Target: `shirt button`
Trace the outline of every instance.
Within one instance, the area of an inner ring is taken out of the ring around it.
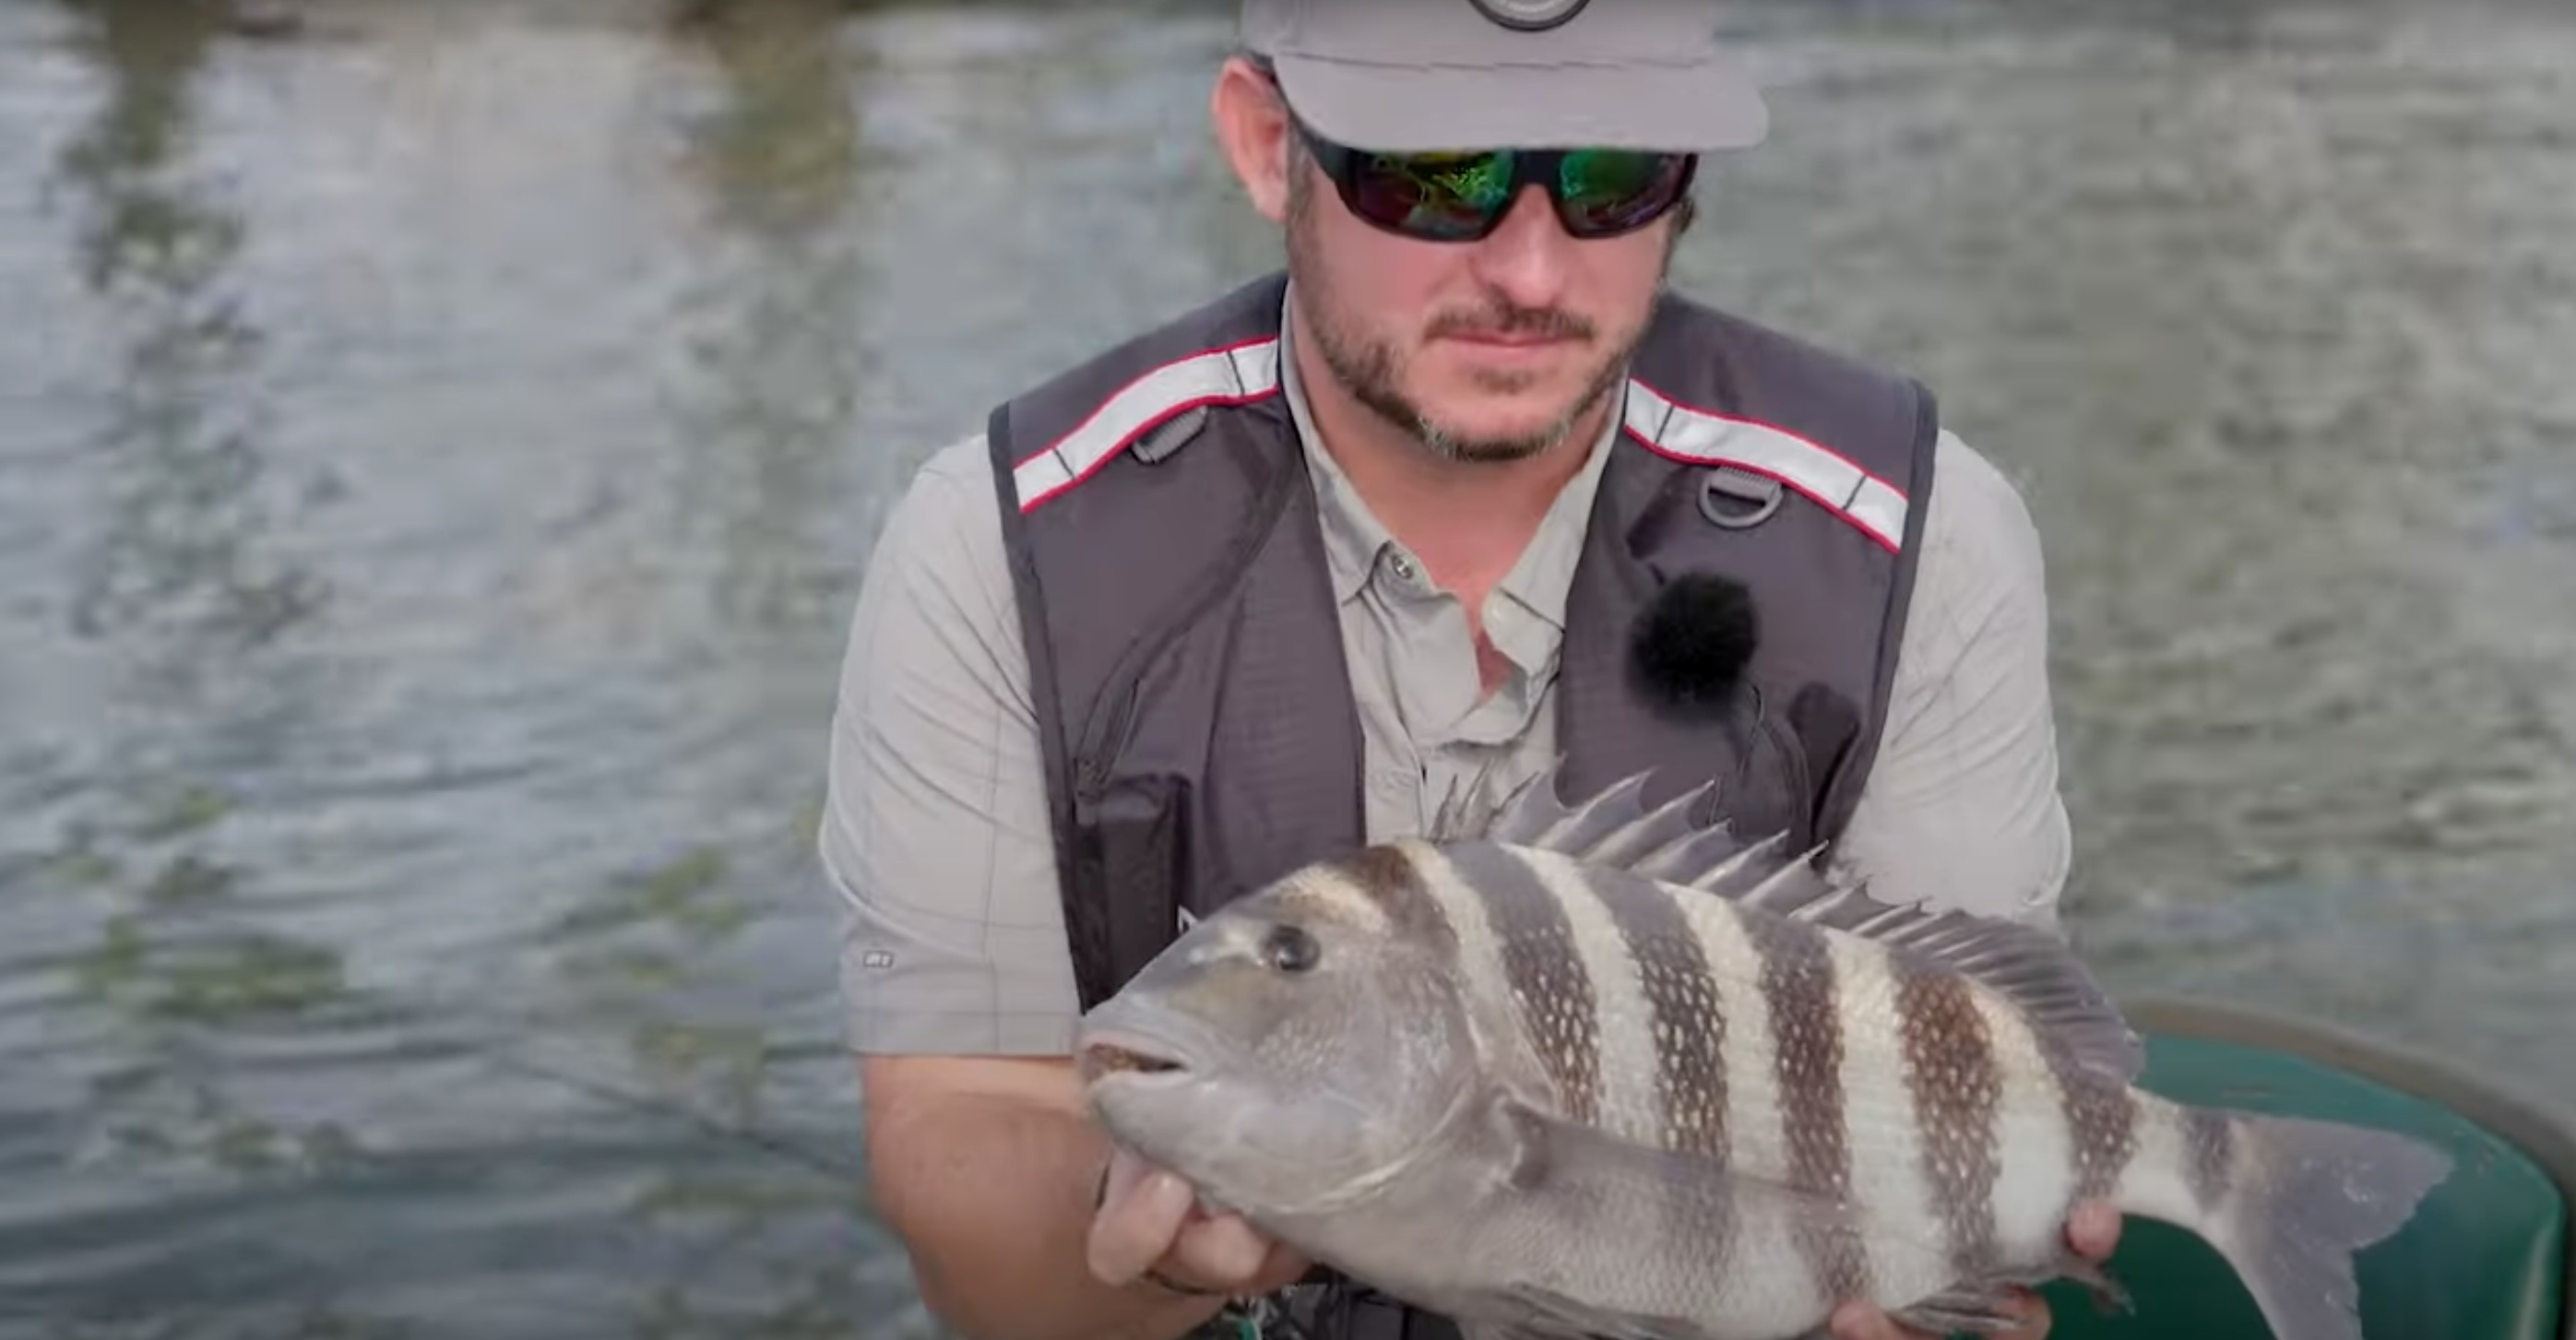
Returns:
[[[1414,565],[1409,558],[1399,551],[1394,551],[1390,553],[1389,564],[1390,568],[1401,580],[1412,581],[1416,574]]]

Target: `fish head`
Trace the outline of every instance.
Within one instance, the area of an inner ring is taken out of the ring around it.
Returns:
[[[1349,862],[1311,867],[1229,904],[1182,935],[1084,1020],[1077,1043],[1078,1064],[1092,1108],[1118,1142],[1187,1179],[1209,1200],[1243,1213],[1292,1212],[1383,1185],[1432,1147],[1477,1081],[1476,1043],[1439,921],[1411,900],[1429,896],[1402,881],[1373,887],[1353,873],[1389,857],[1377,850]]]

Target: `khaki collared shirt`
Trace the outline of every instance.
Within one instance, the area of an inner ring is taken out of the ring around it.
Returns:
[[[1066,1055],[1078,1016],[1025,658],[982,436],[946,447],[923,467],[878,541],[852,621],[828,754],[828,797],[818,842],[826,880],[846,911],[841,973],[853,1047],[871,1053]],[[1918,575],[1880,755],[1836,857],[1888,895],[2049,924],[2069,861],[2069,831],[2059,792],[2048,680],[2044,581],[2037,537],[2017,491],[1986,461],[1946,431],[1939,439]],[[1593,492],[1617,429],[1617,414],[1484,609],[1488,637],[1510,667],[1498,689],[1484,696],[1466,614],[1385,531],[1319,444],[1282,330],[1283,386],[1314,482],[1365,745],[1366,823],[1372,840],[1422,830],[1452,785],[1509,785],[1555,757],[1554,695],[1564,606]]]
[[[1615,411],[1591,445],[1585,463],[1555,498],[1523,553],[1489,596],[1482,612],[1486,637],[1507,665],[1505,676],[1489,695],[1484,692],[1466,609],[1459,599],[1435,586],[1419,562],[1380,523],[1319,439],[1294,360],[1284,355],[1294,334],[1292,317],[1283,313],[1282,384],[1312,477],[1364,742],[1365,823],[1370,841],[1420,832],[1449,794],[1497,794],[1546,766],[1557,754],[1553,701],[1566,604],[1597,486],[1622,419]]]

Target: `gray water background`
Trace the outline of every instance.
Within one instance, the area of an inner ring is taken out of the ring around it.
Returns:
[[[1277,262],[1277,245],[1213,157],[1201,110],[1230,5],[315,0],[296,32],[205,0],[0,0],[0,1332],[13,1337],[922,1335],[902,1258],[864,1211],[854,1075],[839,1049],[829,909],[806,881],[824,735],[847,613],[879,522],[913,467],[1010,389]],[[1912,370],[2023,487],[2047,541],[2059,714],[2080,853],[2067,915],[2114,984],[2292,1006],[2452,1054],[2551,1100],[2576,1094],[2576,9],[2549,3],[1774,3],[1731,18],[1775,96],[1774,143],[1714,169],[1677,281],[1702,296]]]

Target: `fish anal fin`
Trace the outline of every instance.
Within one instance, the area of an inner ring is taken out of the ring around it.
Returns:
[[[2083,1287],[2099,1314],[2105,1317],[2135,1312],[2134,1299],[2120,1280],[2101,1263],[2070,1253],[2060,1259],[2057,1274]]]
[[[1501,1340],[1719,1340],[1710,1331],[1695,1323],[1680,1319],[1611,1312],[1593,1307],[1539,1286],[1523,1285],[1510,1288],[1506,1294],[1511,1310],[1524,1314],[1523,1319],[1506,1323],[1481,1323],[1461,1326],[1462,1337],[1486,1336]]]
[[[1493,1323],[1469,1321],[1459,1323],[1458,1330],[1462,1340],[1581,1340],[1580,1333],[1554,1333],[1519,1324]]]
[[[2127,1290],[2100,1264],[2069,1252],[2061,1254],[2050,1269],[2025,1272],[2002,1272],[1961,1283],[1945,1291],[1889,1312],[1890,1319],[1903,1326],[1938,1335],[1970,1334],[1977,1335],[2013,1331],[2028,1324],[2016,1303],[2016,1291],[2035,1287],[2056,1278],[2066,1278],[2084,1287],[2098,1312],[2105,1316],[2135,1310]]]
[[[1887,1313],[1889,1318],[1900,1326],[1935,1336],[1988,1335],[2013,1331],[2026,1325],[2028,1320],[2012,1303],[2013,1293],[2004,1283],[1963,1285]]]

